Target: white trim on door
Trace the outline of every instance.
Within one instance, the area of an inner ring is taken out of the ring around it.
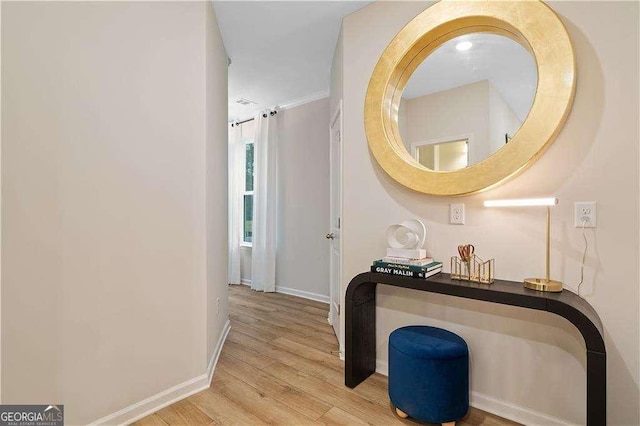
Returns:
[[[338,247],[337,272],[332,269],[334,260],[333,247],[330,246],[330,285],[329,294],[330,310],[328,320],[336,332],[339,343],[339,350],[342,355],[343,351],[342,330],[341,312],[340,305],[342,297],[342,279],[343,245],[342,240],[343,218],[343,199],[342,195],[344,162],[343,164],[343,136],[344,132],[343,125],[343,99],[339,100],[337,109],[331,118],[329,129],[330,137],[330,150],[334,149],[333,131],[338,121],[339,147],[339,162],[338,166],[339,174],[338,188],[339,194],[337,194],[338,202],[337,211],[339,236],[338,237]],[[333,179],[335,166],[332,151],[330,151],[330,174],[331,178],[330,191],[334,191]],[[331,193],[330,198],[330,218],[334,216],[334,204],[335,194]],[[330,223],[330,232],[333,232],[334,223]],[[334,276],[338,278],[338,283],[333,282]],[[334,324],[334,318],[337,319],[337,324]],[[337,297],[333,292],[338,291]]]

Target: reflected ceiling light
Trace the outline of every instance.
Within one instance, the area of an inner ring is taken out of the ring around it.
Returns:
[[[463,41],[456,44],[456,49],[459,51],[465,51],[470,49],[473,45],[473,43],[469,41]]]

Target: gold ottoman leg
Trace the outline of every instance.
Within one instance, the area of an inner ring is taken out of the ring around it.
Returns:
[[[408,416],[409,415],[403,412],[403,411],[398,408],[396,408],[396,412],[399,417],[403,418],[407,418]]]

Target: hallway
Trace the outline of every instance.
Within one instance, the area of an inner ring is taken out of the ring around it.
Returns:
[[[287,424],[291,425],[320,424],[332,425],[361,424],[387,425],[394,424],[421,424],[415,421],[399,419],[390,406],[387,392],[387,377],[375,374],[353,390],[344,386],[343,364],[333,352],[338,350],[337,341],[327,320],[328,308],[326,304],[277,293],[257,293],[244,286],[229,286],[231,330],[221,353],[210,388],[163,409],[133,424],[139,426],[234,424],[242,425]],[[473,408],[460,425],[509,425],[513,423]]]

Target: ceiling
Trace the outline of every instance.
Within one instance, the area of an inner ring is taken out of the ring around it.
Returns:
[[[229,119],[245,118],[260,110],[316,97],[328,96],[331,65],[343,17],[367,5],[372,1],[213,1],[215,11],[227,53],[231,60],[229,71]],[[256,103],[242,106],[236,102],[240,97]]]
[[[425,59],[410,78],[403,94],[403,98],[410,99],[487,79],[494,86],[521,121],[525,119],[531,107],[537,86],[537,67],[534,59],[530,53],[518,43],[504,36],[482,33],[475,33],[454,38],[445,43]],[[473,44],[469,50],[458,51],[455,46],[462,41],[469,41]]]
[[[229,71],[229,119],[247,118],[261,110],[328,96],[331,65],[343,17],[367,5],[372,1],[306,1],[213,1],[225,48],[231,60]],[[481,32],[458,37],[444,44],[429,56],[412,75],[402,96],[408,99],[488,79],[520,119],[524,120],[531,106],[537,85],[537,71],[534,59],[521,45],[505,37]],[[461,41],[470,41],[474,44],[468,51],[458,51],[455,46]],[[254,102],[247,105],[238,104],[240,98]]]

